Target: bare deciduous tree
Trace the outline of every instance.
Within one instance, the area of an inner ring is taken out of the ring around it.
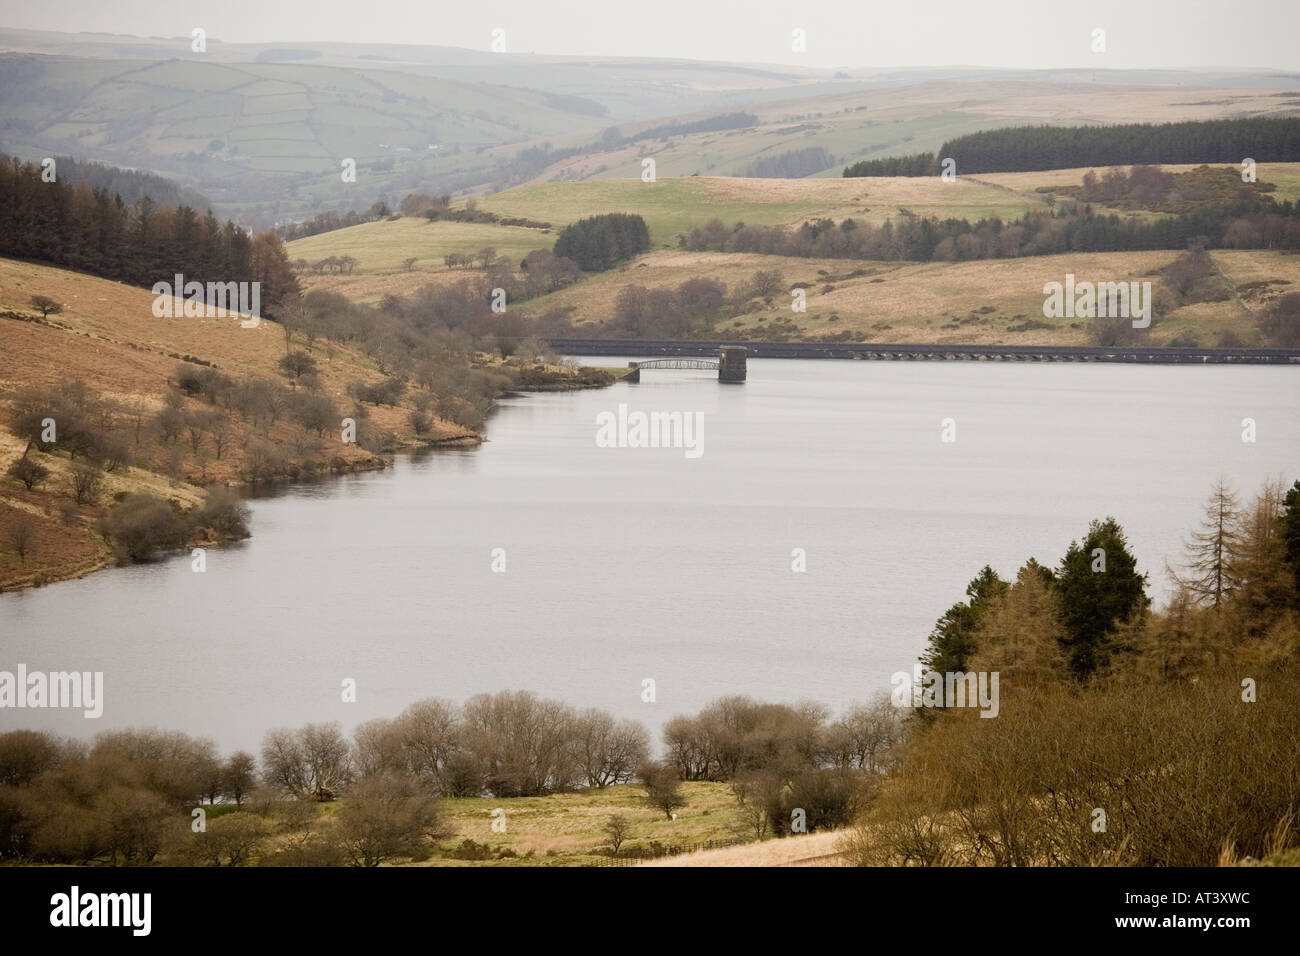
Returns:
[[[575,722],[575,742],[580,768],[589,787],[602,787],[629,781],[649,756],[649,734],[639,723],[627,720],[617,721],[608,713],[595,709],[589,709],[577,715]]]
[[[347,801],[338,814],[337,838],[353,866],[375,867],[396,857],[409,856],[417,852],[425,839],[438,833],[437,801],[421,789],[417,780],[408,774],[389,772],[361,780],[349,789]]]
[[[295,731],[282,729],[269,732],[265,737],[262,750],[263,776],[268,785],[301,799],[332,800],[351,777],[350,749],[337,723],[307,725]]]
[[[1185,574],[1180,575],[1171,568],[1169,572],[1176,582],[1202,602],[1216,608],[1242,584],[1239,569],[1243,542],[1240,526],[1242,516],[1237,496],[1225,478],[1219,478],[1214,482],[1200,526],[1191,536],[1186,546],[1187,557]]]
[[[611,856],[617,856],[621,846],[630,834],[631,826],[630,821],[623,815],[615,814],[608,817],[602,828],[604,832],[609,838],[611,846]]]
[[[83,463],[75,463],[71,470],[72,495],[78,505],[91,504],[96,500],[103,481],[103,473],[99,467],[91,464]]]
[[[24,485],[28,491],[32,490],[38,485],[44,482],[50,473],[47,468],[30,458],[22,457],[15,461],[7,470],[7,474]]]
[[[242,806],[243,800],[257,783],[256,760],[252,754],[241,751],[231,755],[224,763],[222,770],[222,783],[223,795],[234,801],[237,806]]]

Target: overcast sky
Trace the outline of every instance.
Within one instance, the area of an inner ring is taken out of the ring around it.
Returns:
[[[147,36],[183,36],[199,25],[212,37],[231,42],[352,41],[431,44],[489,49],[493,28],[503,28],[508,52],[665,57],[855,67],[937,65],[979,65],[1022,68],[1082,67],[1147,68],[1215,66],[1300,70],[1300,0],[911,0],[751,0],[457,0],[69,0],[0,0],[0,26],[65,31],[96,31]],[[806,30],[807,52],[799,55],[790,49],[793,29]],[[1090,50],[1093,28],[1105,29],[1106,53]]]

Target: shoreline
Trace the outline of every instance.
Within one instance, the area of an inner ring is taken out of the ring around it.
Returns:
[[[333,467],[327,459],[322,461],[318,471],[265,481],[242,480],[210,483],[206,485],[184,482],[186,489],[201,492],[220,487],[235,490],[242,498],[255,497],[249,493],[263,488],[274,494],[275,489],[298,483],[327,481],[348,475],[382,471],[393,466],[397,454],[427,450],[475,448],[489,441],[481,432],[465,428],[461,433],[442,436],[400,436],[397,447],[391,454],[375,454],[347,463],[345,467]],[[114,559],[112,546],[94,531],[96,538],[95,557],[54,566],[35,569],[18,582],[0,585],[0,595],[20,592],[84,578],[97,572],[125,566]],[[531,393],[559,392],[608,387],[618,380],[612,371],[583,366],[581,375],[545,373],[552,381],[538,383],[536,387],[511,389],[497,397],[524,397]],[[252,540],[252,533],[243,538],[194,540],[175,553],[196,547],[219,547],[237,540]],[[158,480],[162,476],[144,469],[133,469]],[[157,557],[162,560],[173,552],[162,552]],[[593,371],[601,372],[600,377],[584,374]],[[582,380],[566,382],[563,378]]]

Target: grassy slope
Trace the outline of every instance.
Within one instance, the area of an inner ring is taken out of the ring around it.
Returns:
[[[901,207],[921,215],[978,219],[995,213],[1009,219],[1044,201],[1039,197],[1018,195],[1002,187],[961,180],[950,184],[919,178],[766,180],[697,177],[645,183],[638,179],[524,186],[478,201],[483,210],[550,223],[557,229],[580,218],[606,212],[633,212],[645,217],[655,249],[677,249],[677,237],[715,217],[730,225],[740,221],[770,226],[795,224],[818,217],[853,218],[878,223],[898,215]],[[465,270],[447,268],[441,259],[449,252],[469,253],[490,245],[514,263],[529,251],[553,246],[556,232],[504,226],[402,219],[364,224],[290,242],[290,258],[312,261],[349,254],[361,261],[353,275],[304,275],[306,288],[327,288],[363,302],[376,302],[389,292],[410,293],[423,284],[459,280]],[[412,256],[418,260],[412,271],[404,271],[403,261]]]
[[[944,183],[935,178],[765,180],[717,178],[607,180],[522,186],[480,201],[481,209],[562,224],[599,212],[636,212],[647,218],[655,250],[618,269],[589,277],[577,286],[520,305],[531,313],[568,308],[575,324],[607,322],[619,290],[629,283],[666,287],[700,275],[715,277],[735,289],[759,269],[780,269],[788,283],[811,282],[806,314],[793,314],[783,296],[720,323],[716,330],[738,336],[762,336],[764,324],[792,322],[803,336],[850,333],[860,341],[1085,344],[1083,324],[1042,317],[1042,285],[1072,272],[1082,278],[1136,280],[1171,262],[1176,252],[1104,253],[958,263],[879,263],[678,251],[676,237],[711,218],[786,226],[821,216],[882,221],[906,209],[922,215],[976,219],[995,213],[1009,219],[1045,202],[1038,186],[1078,184],[1087,169],[1080,169],[1047,172],[991,174]],[[447,251],[471,252],[488,244],[511,256],[550,245],[552,235],[533,230],[402,220],[364,225],[301,240],[289,246],[294,259],[352,254],[363,262],[354,276],[308,276],[305,283],[373,302],[389,292],[410,293],[423,284],[459,281],[467,272],[447,269],[440,260]],[[1253,337],[1252,317],[1232,299],[1181,306],[1157,325],[1152,334],[1157,342],[1189,334],[1208,346],[1229,327],[1249,343]],[[1214,258],[1234,284],[1265,280],[1300,285],[1300,258],[1275,251],[1217,251]],[[1261,164],[1258,178],[1277,185],[1277,199],[1300,199],[1300,164]],[[420,259],[412,272],[402,272],[401,261],[412,254]],[[1010,331],[1027,320],[1050,326]],[[859,270],[868,274],[850,279],[826,279]],[[1258,308],[1263,299],[1247,296],[1246,308]]]
[[[938,72],[830,81],[827,73],[785,67],[738,71],[734,65],[573,60],[479,53],[459,65],[436,66],[410,47],[396,58],[356,59],[356,50],[330,47],[320,59],[254,63],[257,49],[215,45],[209,55],[194,56],[185,42],[150,40],[115,46],[111,41],[49,35],[16,40],[13,50],[38,49],[54,55],[6,54],[16,66],[0,96],[0,112],[17,122],[6,148],[32,159],[60,151],[163,172],[206,191],[226,215],[255,213],[265,221],[304,217],[320,209],[366,208],[376,197],[430,188],[485,193],[519,171],[494,168],[528,146],[591,147],[610,125],[629,135],[675,121],[744,108],[759,120],[749,129],[663,137],[562,159],[532,174],[535,182],[640,177],[642,158],[654,156],[660,178],[742,174],[756,160],[807,147],[826,148],[837,162],[816,176],[835,177],[844,164],[863,158],[937,149],[946,139],[976,130],[1027,123],[1108,123],[1265,115],[1289,106],[1273,89],[1223,88],[1232,76],[1152,75],[1161,86],[1118,85],[1144,81],[1142,74],[1114,75],[1108,83],[1087,82],[1084,73],[1045,73],[1031,81],[1015,75]],[[358,160],[358,181],[342,183],[338,165],[345,156]]]
[[[592,152],[557,162],[538,174],[533,182],[640,177],[642,158],[654,157],[659,177],[742,176],[754,160],[814,146],[828,149],[837,162],[817,177],[838,177],[843,165],[863,158],[938,150],[945,140],[982,129],[1028,124],[1126,123],[1138,115],[1152,122],[1267,114],[1287,107],[1271,90],[1224,89],[1207,98],[1205,90],[1125,86],[1056,81],[1028,82],[994,78],[956,83],[940,81],[873,89],[822,90],[820,95],[807,95],[744,107],[759,119],[752,128],[641,140],[612,150]],[[573,145],[592,141],[586,133],[554,138],[555,145]],[[656,122],[621,125],[624,134],[656,126]]]
[[[979,182],[1005,188],[1036,197],[1035,190],[1042,187],[1078,186],[1086,173],[1092,169],[1100,177],[1108,167],[1080,167],[1067,169],[1012,173],[995,173],[979,174],[968,178]],[[1257,168],[1257,178],[1260,182],[1273,183],[1277,188],[1270,195],[1278,201],[1294,201],[1300,198],[1300,163],[1258,163]],[[1172,173],[1186,172],[1196,168],[1197,164],[1167,164],[1160,168]]]
[[[153,297],[150,291],[54,268],[0,259],[0,313],[36,316],[27,302],[34,293],[47,295],[66,305],[47,325],[0,315],[0,397],[27,385],[55,387],[80,379],[101,396],[126,403],[140,399],[149,415],[160,408],[181,354],[199,357],[230,373],[281,378],[275,366],[286,348],[282,328],[266,320],[256,329],[244,329],[235,319],[157,319],[152,316]],[[30,493],[2,474],[26,445],[0,426],[0,589],[79,575],[103,566],[108,556],[92,525],[116,492],[149,491],[191,505],[202,499],[198,482],[225,482],[234,479],[240,462],[240,441],[218,462],[210,455],[185,454],[181,467],[188,481],[173,484],[158,476],[169,452],[146,439],[131,449],[138,466],[108,474],[99,505],[80,508],[73,523],[64,525],[58,511],[67,498],[69,463],[65,455],[30,452],[54,473],[45,486]],[[368,358],[349,349],[335,346],[333,357],[317,352],[324,389],[343,407],[350,407],[344,393],[349,380],[378,381],[383,379]],[[35,523],[35,543],[26,560],[19,560],[8,538],[8,531],[24,516]],[[338,455],[359,467],[372,462],[372,455],[358,448],[327,438],[325,456]],[[405,409],[372,409],[372,420],[379,426],[406,435]],[[266,440],[290,444],[297,428],[282,421],[267,433]],[[456,426],[442,422],[436,434],[443,438],[469,434]],[[237,423],[236,434],[243,437],[249,428]]]
[[[480,207],[503,215],[521,215],[561,225],[602,212],[628,212],[643,215],[650,229],[652,242],[660,248],[676,247],[676,237],[716,217],[728,225],[740,222],[762,225],[788,225],[819,217],[853,218],[875,222],[898,216],[901,207],[922,215],[977,219],[995,212],[1005,217],[1018,216],[1036,202],[999,188],[963,180],[948,184],[927,178],[778,180],[717,177],[691,177],[646,183],[639,180],[604,180],[524,186],[480,200]]]
[[[609,841],[601,829],[609,815],[622,814],[632,825],[627,844],[647,845],[652,841],[677,845],[736,839],[736,799],[726,783],[684,783],[681,790],[688,802],[673,821],[646,803],[642,787],[619,785],[597,790],[512,799],[476,798],[442,800],[442,813],[455,834],[438,842],[445,851],[467,838],[490,845],[495,849],[509,847],[519,855],[514,859],[473,863],[436,857],[427,862],[432,865],[589,865],[599,861]],[[506,810],[506,833],[492,833],[492,810]]]
[[[503,226],[470,222],[438,222],[404,217],[400,220],[371,222],[301,239],[288,245],[290,258],[315,261],[333,256],[349,255],[360,261],[353,276],[329,276],[347,281],[363,274],[404,273],[403,261],[410,258],[417,260],[413,271],[417,274],[448,271],[441,258],[451,252],[476,252],[487,246],[495,248],[497,255],[504,256],[517,268],[521,259],[535,248],[549,248],[555,245],[555,229],[525,229],[520,226]],[[317,278],[309,273],[304,278],[310,282]],[[453,274],[462,274],[464,269],[452,269]]]
[[[27,61],[28,68],[2,100],[5,108],[36,126],[30,136],[47,141],[76,141],[85,149],[101,148],[171,157],[221,152],[209,146],[214,138],[232,149],[237,165],[256,171],[321,171],[338,166],[338,157],[351,156],[361,161],[390,155],[397,146],[422,151],[432,143],[494,144],[518,139],[520,132],[542,135],[589,126],[592,117],[556,110],[542,93],[484,84],[468,84],[382,69],[348,69],[304,63],[224,63],[174,60],[93,62],[56,57]]]

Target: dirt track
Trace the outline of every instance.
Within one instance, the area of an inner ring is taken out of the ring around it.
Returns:
[[[845,865],[838,846],[844,831],[832,831],[782,839],[770,839],[763,842],[695,852],[648,862],[642,866],[675,867],[697,867],[704,866],[727,867],[836,866]]]

